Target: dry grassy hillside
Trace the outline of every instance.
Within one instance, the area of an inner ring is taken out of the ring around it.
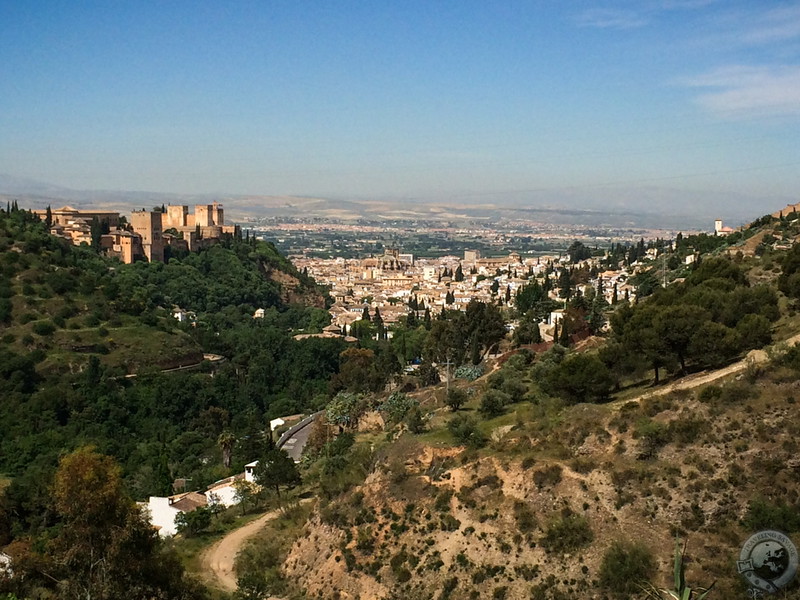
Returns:
[[[605,405],[580,405],[564,408],[551,401],[516,404],[505,415],[484,424],[493,441],[479,452],[452,446],[439,429],[448,409],[439,409],[430,424],[433,432],[417,436],[406,433],[375,456],[373,467],[363,484],[318,509],[282,564],[285,577],[312,598],[470,598],[545,599],[639,597],[626,591],[632,579],[625,566],[612,562],[611,546],[652,557],[641,566],[639,576],[667,585],[676,535],[689,540],[688,580],[696,585],[718,581],[713,598],[744,597],[745,589],[734,567],[741,545],[751,533],[769,525],[790,531],[798,527],[797,439],[800,432],[797,372],[787,367],[770,366],[764,373],[751,372],[720,384],[643,400]]]

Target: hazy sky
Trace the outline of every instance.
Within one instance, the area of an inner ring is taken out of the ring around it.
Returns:
[[[281,1],[117,2],[0,0],[0,172],[83,189],[119,189],[193,193],[212,192],[470,200],[600,194],[631,197],[647,187],[733,195],[741,202],[800,197],[800,2],[687,0],[577,1]]]

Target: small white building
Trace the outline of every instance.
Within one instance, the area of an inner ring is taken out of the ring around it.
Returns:
[[[254,473],[255,469],[258,464],[258,460],[252,462],[245,465],[245,469],[244,478],[247,481],[251,483],[255,483],[255,478]]]
[[[182,494],[166,497],[150,497],[147,504],[147,508],[150,514],[150,522],[157,530],[161,537],[174,536],[177,532],[177,527],[175,521],[176,515],[186,512],[190,512],[202,506],[206,506],[208,501],[205,495],[198,492],[189,492]]]
[[[226,508],[238,504],[239,500],[236,496],[236,482],[244,480],[244,474],[240,474],[235,476],[226,478],[208,486],[205,492],[206,499],[209,506],[216,505],[220,505]]]

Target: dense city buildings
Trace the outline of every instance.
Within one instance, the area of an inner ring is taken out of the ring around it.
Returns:
[[[589,288],[600,289],[609,304],[615,296],[633,298],[636,290],[627,281],[637,265],[633,265],[631,270],[600,271],[600,259],[590,258],[577,265],[571,264],[568,256],[555,255],[524,258],[516,251],[501,257],[481,258],[477,251],[465,251],[463,258],[451,255],[434,258],[399,260],[400,254],[398,248],[392,248],[382,255],[361,259],[292,257],[298,268],[307,271],[319,283],[329,286],[333,304],[329,309],[333,326],[346,333],[355,322],[364,318],[364,309],[373,314],[378,310],[383,324],[387,327],[412,313],[419,319],[436,315],[443,310],[463,310],[473,300],[510,307],[514,306],[517,293],[534,276],[546,276],[553,281],[550,298],[562,302],[556,281],[563,269],[582,268],[595,275],[574,287],[577,293],[585,293]],[[553,328],[562,313],[556,309],[541,326],[543,339],[552,338]]]

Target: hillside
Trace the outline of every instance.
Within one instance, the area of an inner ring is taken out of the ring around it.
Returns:
[[[641,580],[666,585],[676,535],[689,542],[687,577],[694,586],[718,581],[714,592],[725,599],[745,592],[732,562],[749,533],[768,527],[800,532],[800,491],[795,473],[796,387],[800,372],[799,351],[781,343],[799,332],[800,250],[797,218],[763,218],[726,239],[703,235],[609,247],[604,256],[572,259],[527,275],[514,308],[473,301],[464,310],[410,316],[387,328],[375,310],[350,331],[356,341],[295,334],[320,332],[329,322],[321,290],[267,243],[236,239],[159,264],[124,265],[52,238],[27,212],[0,210],[0,395],[0,482],[0,543],[30,553],[7,588],[22,597],[59,597],[49,571],[56,568],[65,581],[78,586],[86,572],[62,570],[72,547],[52,545],[80,519],[80,512],[58,500],[56,483],[73,460],[114,477],[114,498],[140,499],[172,493],[175,479],[189,480],[194,490],[243,471],[244,463],[274,455],[269,436],[270,418],[325,409],[325,418],[314,424],[293,496],[315,499],[295,509],[277,484],[180,535],[175,543],[191,564],[198,547],[265,506],[283,506],[282,516],[253,538],[238,559],[238,598],[533,598],[539,600],[636,598]],[[576,286],[624,265],[636,302],[617,296],[609,303],[590,284],[579,294]],[[556,345],[535,340],[539,319],[565,306]],[[219,365],[200,361],[206,352],[226,357]],[[113,519],[101,539],[123,534]],[[730,375],[713,381],[703,375],[727,368]],[[192,318],[180,324],[172,315],[178,307]],[[165,371],[172,366],[198,363],[196,370]],[[508,321],[530,326],[507,335]],[[766,357],[766,363],[738,363],[748,356]],[[130,564],[123,551],[118,566]]]
[[[503,366],[474,381],[456,379],[451,388],[464,391],[465,403],[457,412],[448,407],[445,384],[408,394],[409,400],[373,399],[358,428],[326,444],[337,428],[329,427],[317,446],[311,445],[305,483],[318,495],[318,505],[306,522],[291,513],[251,545],[238,562],[240,581],[263,581],[257,589],[286,597],[416,599],[479,598],[547,600],[641,598],[641,585],[648,580],[663,588],[671,585],[675,539],[687,542],[686,581],[695,588],[717,582],[709,598],[745,597],[748,589],[735,567],[743,543],[751,534],[770,527],[791,534],[800,533],[800,480],[797,476],[799,350],[780,341],[798,332],[795,279],[800,249],[781,250],[780,237],[794,238],[797,223],[763,222],[706,255],[685,280],[612,319],[612,330],[600,351],[553,349],[535,356],[523,350],[504,362]],[[637,343],[639,364],[619,369],[620,390],[597,373],[614,365],[604,348]],[[662,310],[671,316],[668,334],[683,330],[680,320],[702,315],[672,351],[645,332],[659,330]],[[737,246],[758,235],[759,249],[752,258],[735,257]],[[795,582],[782,597],[800,598],[800,586]],[[652,365],[663,370],[661,381],[654,387]],[[591,374],[571,368],[585,360]],[[747,352],[767,340],[767,351]],[[275,541],[275,530],[295,541]],[[405,418],[395,413],[399,405],[407,406]],[[741,359],[741,368],[724,368]]]
[[[175,477],[192,478],[200,487],[228,475],[230,469],[223,467],[217,437],[228,430],[241,441],[231,450],[237,467],[258,454],[266,417],[305,411],[336,369],[342,345],[335,340],[293,341],[292,329],[319,331],[328,323],[322,291],[266,242],[232,239],[198,253],[172,258],[168,264],[124,264],[46,234],[43,224],[24,210],[0,211],[0,416],[0,473],[12,477],[6,495],[20,532],[41,531],[50,526],[48,486],[59,456],[88,443],[119,460],[128,490],[136,499],[171,491]],[[203,360],[207,352],[229,359],[213,366]],[[180,324],[172,315],[178,307],[189,317]],[[256,308],[266,309],[264,319],[252,319]],[[186,365],[195,369],[162,373]],[[329,357],[324,361],[309,359],[315,354]],[[8,540],[0,527],[0,545]],[[265,363],[269,363],[270,377],[265,376]]]
[[[798,415],[794,398],[797,373],[793,366],[774,365],[756,376],[638,402],[562,407],[555,403],[509,405],[506,415],[481,424],[491,441],[486,448],[473,452],[433,441],[432,436],[405,436],[378,454],[364,483],[327,504],[312,518],[284,561],[285,576],[310,593],[324,597],[439,598],[444,582],[454,590],[452,597],[557,598],[612,598],[627,585],[615,566],[603,566],[614,543],[642,549],[654,562],[636,575],[666,585],[675,535],[688,539],[691,562],[687,576],[695,585],[716,580],[719,597],[733,597],[745,591],[733,568],[742,542],[754,531],[768,526],[794,532],[800,525],[796,510],[800,489],[794,473]],[[439,409],[429,427],[442,427],[446,409]],[[524,375],[512,369],[508,376]]]

